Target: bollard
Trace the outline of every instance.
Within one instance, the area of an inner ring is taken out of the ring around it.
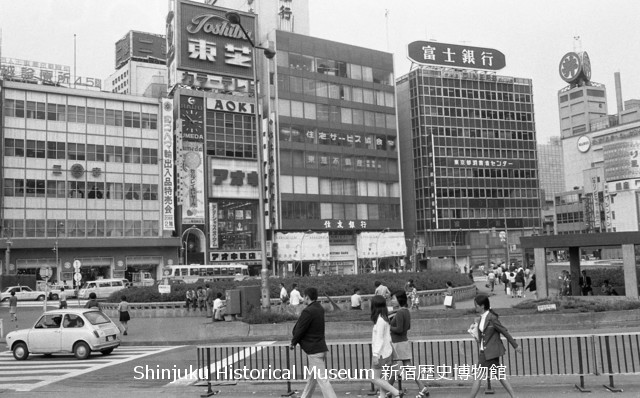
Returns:
[[[577,340],[577,348],[578,362],[580,377],[580,385],[576,384],[575,387],[581,392],[592,392],[584,387],[584,365],[582,359],[582,345],[581,340],[579,337]]]

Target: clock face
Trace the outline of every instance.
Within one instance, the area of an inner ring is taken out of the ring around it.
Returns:
[[[191,134],[201,134],[203,131],[203,116],[202,111],[193,109],[183,109],[181,117],[183,121],[183,132]]]

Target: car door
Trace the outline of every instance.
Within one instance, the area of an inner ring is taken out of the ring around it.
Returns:
[[[33,291],[32,289],[26,286],[21,286],[21,291],[22,299],[26,301],[29,300],[36,300],[37,298],[38,292]]]
[[[86,339],[83,335],[91,332],[85,327],[85,322],[80,315],[73,314],[65,314],[62,322],[61,339],[61,350],[64,351],[72,352],[74,343],[79,340]]]
[[[51,353],[60,351],[62,314],[44,314],[30,331],[28,337],[28,348],[31,352],[38,353]]]

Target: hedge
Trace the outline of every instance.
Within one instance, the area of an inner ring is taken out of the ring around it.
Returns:
[[[298,284],[298,290],[302,293],[306,287],[317,287],[320,296],[337,296],[352,295],[355,287],[359,288],[362,294],[373,294],[375,289],[374,282],[379,280],[392,291],[404,289],[405,283],[412,278],[418,290],[446,289],[445,281],[451,281],[454,287],[469,285],[473,282],[465,275],[448,271],[431,271],[416,273],[390,273],[351,275],[338,275],[294,277],[284,278],[269,278],[270,298],[279,298],[280,288],[280,283],[284,283],[287,291],[291,290],[293,282]],[[171,293],[162,295],[158,291],[157,286],[145,287],[134,287],[114,293],[106,301],[118,303],[122,295],[126,296],[128,302],[138,303],[149,302],[185,301],[185,291],[190,288],[205,287],[205,282],[191,284],[172,284]],[[242,286],[260,286],[261,279],[249,279],[243,281],[223,280],[225,281],[206,282],[212,287],[214,294]]]

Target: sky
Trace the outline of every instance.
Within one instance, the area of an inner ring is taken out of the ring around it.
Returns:
[[[606,85],[609,115],[616,112],[614,73],[621,72],[623,100],[640,99],[640,79],[634,74],[640,72],[640,3],[636,0],[616,0],[608,2],[592,0],[387,0],[310,0],[310,35],[322,38],[393,53],[396,78],[406,74],[412,65],[405,55],[408,43],[418,40],[428,40],[496,49],[505,54],[506,67],[497,74],[532,79],[537,136],[540,143],[548,142],[549,137],[559,135],[557,92],[567,85],[558,74],[558,64],[563,55],[576,49],[588,52],[592,66],[592,81]],[[79,76],[105,78],[115,70],[115,43],[131,29],[164,34],[168,0],[0,0],[0,28],[2,32],[2,56],[73,66],[74,33],[77,41],[77,72]]]

